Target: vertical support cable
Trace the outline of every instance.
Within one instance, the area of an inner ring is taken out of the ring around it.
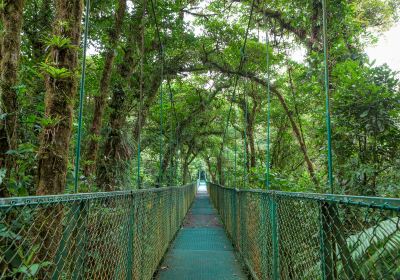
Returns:
[[[221,158],[222,157],[223,149],[226,137],[230,119],[231,113],[233,108],[233,104],[234,100],[235,100],[237,87],[239,79],[239,75],[237,74],[235,77],[234,83],[234,87],[230,103],[230,107],[228,113],[227,119],[226,120],[226,124],[223,135],[221,146],[221,148],[219,152],[219,158]],[[240,50],[240,54],[241,54],[238,68],[238,72],[239,74],[242,70],[245,62],[244,56],[246,48],[249,33],[250,29],[250,25],[252,20],[254,8],[255,0],[253,0],[251,5],[250,14],[247,27],[246,29],[245,36],[242,48]],[[221,162],[221,172],[223,168],[222,164],[222,160]]]
[[[234,149],[234,188],[237,189],[237,179],[236,181],[237,175],[237,132],[235,128],[234,133],[235,140]]]
[[[267,141],[266,146],[267,144],[266,151],[266,179],[265,177],[266,190],[270,190],[270,133],[271,111],[271,107],[270,86],[270,68],[269,47],[269,39],[268,32],[266,32],[266,53],[267,75],[267,126]]]
[[[170,119],[170,145],[169,143],[171,159],[170,166],[169,184],[170,186],[174,184],[174,179],[173,181],[174,175],[174,170],[175,166],[174,162],[175,152],[175,145],[174,132],[173,118],[171,116]],[[170,90],[170,96],[171,110],[173,106],[172,98],[172,94]]]
[[[244,94],[244,111],[245,109],[244,116],[244,148],[244,177],[243,188],[245,189],[247,188],[248,174],[248,163],[247,144],[247,139],[248,119],[248,111],[247,92],[247,84],[245,79],[244,90],[243,96]]]
[[[330,109],[329,86],[328,52],[327,35],[327,7],[326,0],[322,0],[323,18],[323,38],[324,60],[324,81],[325,93],[326,101],[325,99],[326,112],[326,116],[327,138],[327,145],[328,145],[327,149],[328,171],[328,184],[330,188],[330,192],[332,193],[334,192],[333,187],[332,155],[331,138],[331,124]]]
[[[80,85],[79,106],[78,129],[77,133],[76,154],[75,164],[74,177],[74,192],[77,193],[79,185],[79,167],[80,163],[81,143],[82,133],[83,111],[83,107],[85,92],[86,67],[86,58],[87,52],[88,36],[89,24],[90,4],[90,0],[86,0],[85,21],[84,25],[85,25],[84,35],[83,52],[82,70],[81,77]]]
[[[225,156],[228,164],[227,165],[227,174],[226,176],[227,180],[227,184],[229,188],[230,184],[230,169],[229,162],[230,164],[229,155],[229,151],[226,147],[226,152],[225,150],[226,155]]]
[[[170,105],[173,112],[174,117],[174,121],[171,116],[170,122],[171,126],[170,141],[170,152],[175,158],[175,163],[172,162],[171,170],[170,173],[172,185],[177,183],[178,176],[177,172],[178,168],[180,155],[179,150],[179,140],[177,128],[178,124],[178,120],[174,101],[172,88],[169,79],[167,79],[167,84],[169,93]],[[176,178],[173,181],[172,178]]]
[[[144,24],[145,19],[146,5],[147,1],[143,1],[143,13],[141,21],[141,49],[140,72],[140,87],[139,92],[138,115],[138,139],[137,166],[137,188],[141,190],[141,177],[140,173],[141,169],[141,123],[142,119],[141,112],[142,108],[143,90],[144,84],[143,86],[144,66],[144,44],[145,39],[144,35],[145,31],[145,22]]]
[[[163,139],[163,84],[164,64],[164,52],[162,42],[160,47],[161,65],[161,75],[160,96],[160,142],[159,163],[159,186],[162,187],[163,181],[163,144],[164,146]]]

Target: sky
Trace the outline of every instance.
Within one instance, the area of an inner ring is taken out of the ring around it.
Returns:
[[[378,66],[386,63],[392,70],[400,72],[400,22],[398,22],[389,30],[380,35],[377,43],[366,48],[365,50],[371,61],[375,60],[375,65]],[[303,47],[299,47],[292,52],[292,59],[300,63],[303,62],[306,54],[306,49]],[[400,78],[400,73],[398,75]]]
[[[375,46],[371,46],[366,49],[366,53],[367,53],[371,60],[376,60],[376,64],[379,65],[387,63],[391,69],[396,71],[400,71],[400,22],[399,22],[380,37],[378,42]]]

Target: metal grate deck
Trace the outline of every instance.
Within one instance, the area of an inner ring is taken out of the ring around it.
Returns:
[[[200,280],[247,279],[238,262],[235,257],[234,250],[223,229],[215,210],[211,205],[208,194],[197,194],[194,204],[188,214],[184,223],[184,226],[179,233],[168,252],[157,278],[161,280],[193,279]]]

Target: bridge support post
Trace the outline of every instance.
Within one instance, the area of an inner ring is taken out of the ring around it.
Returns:
[[[133,265],[134,261],[133,256],[133,252],[135,232],[135,225],[134,227],[135,219],[135,210],[136,208],[135,197],[132,193],[131,196],[131,201],[129,217],[128,228],[128,237],[127,252],[127,256],[126,279],[129,280],[133,279]]]
[[[244,203],[245,205],[244,198],[244,193],[242,192],[238,192],[239,196],[239,214],[239,228],[240,240],[239,245],[240,243],[240,249],[243,257],[246,258],[246,253],[244,245],[244,239],[245,231],[244,227],[247,221],[245,220],[244,211]]]
[[[261,261],[260,259],[261,265],[260,264],[261,270],[261,276],[260,280],[265,280],[270,278],[268,274],[268,250],[267,246],[268,246],[266,237],[268,236],[267,231],[268,231],[267,222],[267,215],[268,211],[267,204],[267,194],[263,193],[260,197],[260,202],[259,200],[260,206],[260,228],[261,230],[259,234],[259,241],[261,249]]]
[[[235,244],[237,244],[237,198],[238,194],[236,189],[233,189],[232,192],[232,210],[233,214],[232,229],[232,239],[233,239]],[[236,246],[237,248],[237,245]]]
[[[337,279],[338,273],[337,268],[338,258],[337,254],[339,254],[343,267],[343,271],[347,279],[352,279],[356,278],[354,274],[356,270],[355,265],[343,234],[344,228],[339,217],[339,213],[338,206],[334,204],[326,202],[322,202],[320,205],[320,242],[322,279],[332,280]]]
[[[66,219],[68,222],[64,230],[55,258],[56,267],[52,275],[52,279],[60,279],[70,249],[76,251],[72,260],[74,264],[73,269],[74,267],[72,279],[76,279],[83,278],[85,266],[85,246],[87,242],[87,220],[89,212],[89,202],[85,201],[80,201],[82,202],[72,204]],[[76,235],[76,239],[72,237]]]
[[[334,248],[332,231],[333,225],[332,223],[331,212],[329,203],[323,202],[320,205],[320,216],[319,214],[320,222],[320,247],[321,265],[322,279],[327,280],[333,280],[334,278],[333,256]]]
[[[74,280],[79,279],[84,279],[85,271],[85,267],[86,249],[85,247],[87,243],[87,230],[89,211],[89,201],[82,200],[79,204],[80,213],[77,218],[76,222],[77,226],[77,238],[76,247],[78,252],[75,257],[75,263],[74,268],[75,266],[73,277]]]
[[[270,214],[270,218],[272,233],[272,279],[277,280],[280,278],[279,269],[279,233],[277,211],[276,196],[272,193],[269,194]]]

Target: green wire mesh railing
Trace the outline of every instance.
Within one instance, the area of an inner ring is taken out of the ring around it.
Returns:
[[[182,187],[177,187],[117,192],[18,198],[0,199],[0,279],[151,279],[175,234],[178,230],[195,196],[196,186],[193,184]]]
[[[281,192],[276,191],[236,190],[209,183],[208,186],[213,203],[219,212],[226,229],[253,278],[258,279],[400,279],[400,199],[394,199]]]

